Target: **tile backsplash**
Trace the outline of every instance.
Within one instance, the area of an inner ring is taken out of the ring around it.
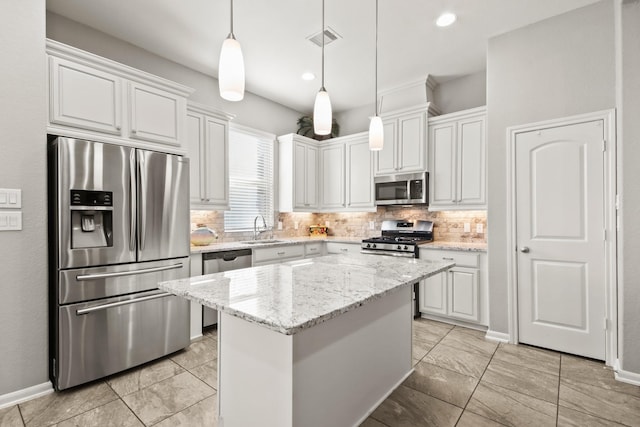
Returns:
[[[434,240],[479,243],[486,243],[486,211],[452,211],[430,212],[426,208],[410,207],[381,206],[374,212],[352,213],[281,213],[277,215],[273,233],[274,237],[279,238],[308,236],[308,227],[315,224],[324,225],[328,223],[329,235],[343,237],[350,237],[363,238],[379,235],[382,221],[390,219],[418,220],[416,219],[430,220],[434,222]],[[220,211],[191,211],[191,221],[192,229],[201,223],[217,231],[219,236],[219,241],[249,240],[253,238],[253,231],[224,233],[224,213]],[[277,221],[282,221],[284,230],[277,230]],[[464,232],[465,224],[469,224],[469,231]],[[370,229],[370,222],[374,222],[374,230]],[[299,229],[294,229],[297,221]],[[483,232],[478,232],[479,225]]]

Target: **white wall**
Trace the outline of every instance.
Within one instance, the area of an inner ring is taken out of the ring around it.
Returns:
[[[2,132],[0,163],[0,188],[22,188],[23,231],[0,232],[0,389],[0,396],[18,390],[48,382],[47,235],[46,190],[46,114],[45,15],[45,0],[0,1],[0,50],[2,57],[0,64],[0,128]]]
[[[486,105],[486,69],[481,71],[444,82],[436,86],[434,90],[434,103],[440,110],[442,114],[460,111]]]
[[[615,107],[615,80],[614,17],[612,0],[604,1],[492,38],[488,46],[487,84],[488,132],[488,227],[490,308],[490,329],[499,332],[508,333],[507,267],[505,261],[509,247],[506,234],[507,198],[506,185],[507,181],[506,134],[507,127],[606,109]]]
[[[621,185],[619,189],[622,195],[622,226],[619,245],[623,252],[620,274],[619,290],[622,300],[621,327],[621,368],[626,371],[640,374],[640,221],[640,175],[637,168],[640,163],[640,0],[623,0],[621,7],[621,50],[621,70],[618,102],[619,112],[620,164],[619,176]]]
[[[46,17],[46,33],[47,37],[98,55],[188,86],[196,90],[189,99],[235,115],[234,123],[240,124],[279,135],[297,132],[297,119],[303,114],[246,91],[242,102],[231,102],[223,100],[219,95],[217,79],[156,55],[131,44],[59,15],[47,12]]]

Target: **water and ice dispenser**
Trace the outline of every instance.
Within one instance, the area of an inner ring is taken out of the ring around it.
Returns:
[[[71,249],[102,247],[113,247],[113,194],[109,191],[101,191],[71,190],[70,199],[71,221]]]

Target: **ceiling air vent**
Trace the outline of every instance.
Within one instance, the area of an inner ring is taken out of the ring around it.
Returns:
[[[324,32],[325,42],[325,46],[329,45],[332,42],[341,38],[334,30],[329,27],[326,27]],[[318,32],[306,38],[320,48],[322,44],[322,32]]]

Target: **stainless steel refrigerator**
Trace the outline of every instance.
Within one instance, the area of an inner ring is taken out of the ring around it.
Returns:
[[[49,224],[50,376],[55,388],[61,390],[94,380],[164,356],[190,345],[188,301],[157,289],[157,282],[189,277],[189,176],[188,159],[179,156],[110,144],[60,137],[51,137],[48,143],[49,207]]]

